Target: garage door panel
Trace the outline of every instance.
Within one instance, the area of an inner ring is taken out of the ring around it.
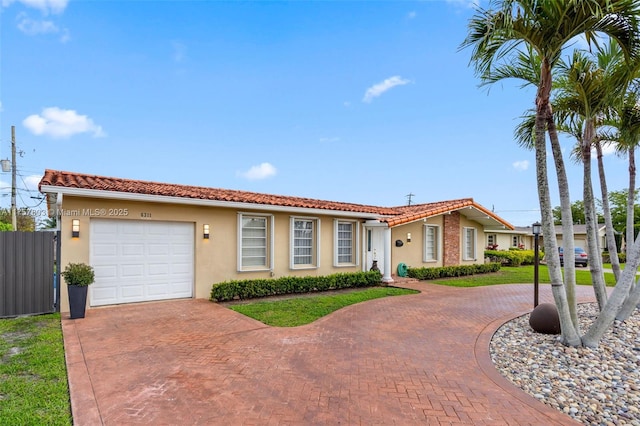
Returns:
[[[168,264],[164,263],[160,264],[149,264],[148,267],[148,274],[152,276],[165,276],[169,274],[170,273],[170,269]]]
[[[117,249],[118,249],[117,244],[111,243],[100,243],[96,244],[92,247],[94,256],[116,256],[118,252]]]
[[[90,288],[90,304],[93,306],[188,297],[193,296],[194,244],[194,227],[192,223],[169,222],[155,222],[124,220],[92,219],[91,224],[91,262],[96,274],[96,281]]]
[[[134,255],[143,256],[144,254],[145,248],[144,244],[138,243],[133,244],[131,243],[122,243],[120,246],[122,251],[121,255],[126,256],[136,256]]]
[[[149,252],[147,253],[150,255],[160,255],[165,256],[170,254],[170,248],[169,244],[165,243],[163,244],[149,244],[148,247]]]

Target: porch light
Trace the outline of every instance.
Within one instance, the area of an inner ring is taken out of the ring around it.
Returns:
[[[209,239],[210,235],[210,229],[209,224],[204,224],[203,227],[203,238],[205,239]]]
[[[72,222],[72,238],[79,238],[80,228],[80,221],[77,219],[73,219]]]
[[[410,231],[408,234],[407,232],[407,242],[410,243],[412,238]]]

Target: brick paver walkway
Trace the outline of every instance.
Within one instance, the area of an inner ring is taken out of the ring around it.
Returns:
[[[402,285],[421,290],[422,294],[380,299],[347,307],[309,325],[293,328],[272,328],[206,300],[183,300],[118,306],[88,310],[86,319],[70,320],[64,313],[62,322],[68,367],[74,425],[173,424],[187,425],[232,424],[258,425],[341,424],[428,424],[529,425],[572,424],[572,420],[520,391],[499,375],[490,362],[488,346],[492,333],[507,319],[531,310],[533,285],[505,285],[463,289],[411,282]],[[579,286],[580,300],[593,300],[592,288]],[[551,301],[550,286],[541,286],[541,302]]]

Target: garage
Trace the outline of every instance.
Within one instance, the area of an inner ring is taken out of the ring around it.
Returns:
[[[95,306],[192,297],[194,277],[194,223],[179,222],[96,219],[92,218],[90,222],[90,261],[95,271],[95,283],[89,287],[89,304]]]

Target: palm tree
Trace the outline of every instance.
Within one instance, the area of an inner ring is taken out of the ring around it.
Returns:
[[[553,102],[555,108],[565,129],[569,129],[579,142],[577,151],[578,157],[583,162],[583,198],[587,232],[587,244],[589,253],[601,253],[597,236],[597,217],[591,179],[591,152],[599,138],[597,131],[604,121],[603,119],[613,103],[623,94],[626,87],[625,79],[620,76],[626,72],[622,52],[615,41],[611,40],[606,45],[598,48],[596,55],[588,55],[585,51],[575,50],[569,62],[560,61],[558,66],[560,74]],[[604,307],[607,297],[601,256],[592,256],[590,265],[594,289],[600,309]],[[604,188],[603,199],[607,200],[606,181],[600,155],[599,165],[601,188]],[[609,214],[609,231],[613,235],[613,228],[609,210],[605,209]]]
[[[596,32],[601,32],[618,41],[626,55],[638,55],[640,47],[637,31],[640,12],[640,4],[634,0],[568,0],[564,1],[512,0],[495,1],[496,9],[478,9],[469,22],[469,34],[460,47],[472,47],[471,59],[481,80],[491,75],[495,67],[510,60],[524,45],[537,53],[541,60],[540,73],[536,96],[535,143],[537,182],[545,248],[554,297],[560,319],[563,343],[576,347],[583,343],[570,312],[567,289],[563,284],[554,229],[546,163],[546,146],[545,133],[549,132],[552,150],[557,168],[562,158],[550,100],[553,79],[552,71],[557,64],[563,50],[574,38],[583,35],[589,43],[594,40]],[[561,198],[563,228],[569,228],[564,237],[572,236],[572,224],[565,220],[566,215],[570,216],[570,203],[563,202],[563,197],[568,198],[568,183],[565,176],[558,175],[558,181]],[[565,255],[573,255],[573,247],[569,252],[565,247]],[[573,264],[572,259],[566,258],[564,263]],[[640,258],[640,246],[637,254]],[[575,306],[575,299],[570,303]]]

